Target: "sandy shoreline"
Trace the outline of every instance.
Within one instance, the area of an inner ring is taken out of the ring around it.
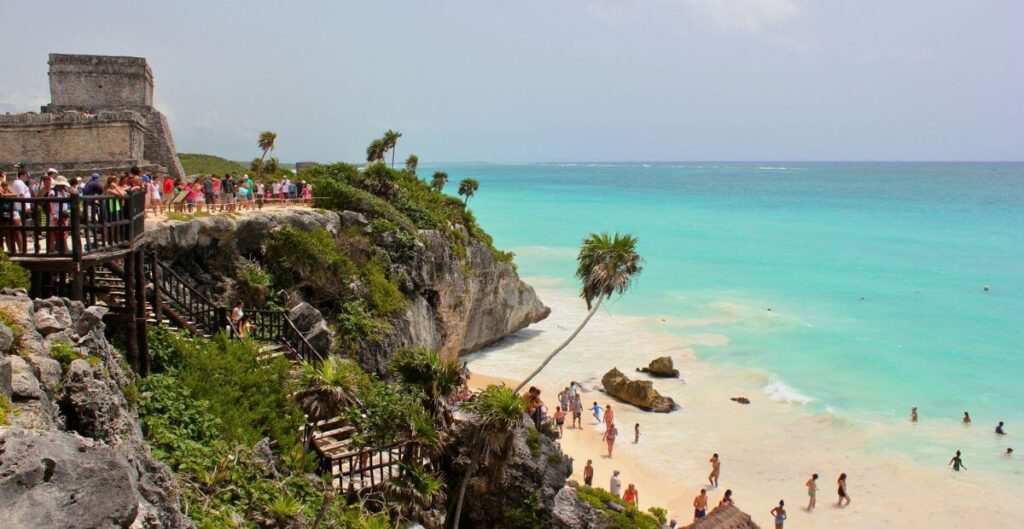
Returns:
[[[789,512],[787,527],[840,528],[909,527],[920,523],[932,527],[1005,527],[1024,519],[1024,478],[1019,457],[1005,461],[1006,479],[994,479],[982,472],[953,472],[945,466],[952,453],[937,452],[928,466],[897,453],[877,453],[867,449],[876,435],[928,432],[935,425],[895,425],[853,424],[831,415],[813,413],[799,404],[772,402],[762,390],[763,380],[753,380],[749,373],[700,360],[690,347],[721,339],[699,335],[685,340],[647,330],[628,318],[601,311],[580,337],[534,380],[548,406],[553,410],[557,392],[573,379],[583,383],[585,408],[596,399],[602,406],[613,401],[621,434],[612,459],[606,459],[600,432],[585,410],[583,430],[566,430],[560,446],[574,459],[574,478],[582,482],[582,470],[588,458],[594,461],[596,486],[607,488],[612,468],[620,470],[623,484],[634,483],[640,491],[641,507],[664,506],[683,524],[691,522],[693,497],[706,485],[711,453],[718,452],[722,458],[721,487],[708,490],[712,505],[717,504],[725,489],[732,488],[737,505],[763,527],[773,527],[768,511],[781,499],[786,499]],[[584,314],[582,304],[558,291],[540,291],[542,297],[553,309],[552,317],[502,344],[469,357],[474,387],[501,380],[487,375],[498,373],[510,380],[525,375]],[[684,409],[668,414],[650,414],[614,401],[597,390],[600,376],[613,366],[636,378],[633,368],[661,355],[670,354],[686,380],[656,380],[655,387],[681,404]],[[812,473],[820,473],[817,510],[808,514],[803,508],[808,500],[804,483]],[[851,506],[836,509],[836,477],[847,472]],[[966,454],[967,460],[1000,459],[996,453]],[[745,406],[729,401],[730,396],[748,396],[754,403]],[[640,422],[641,442],[633,445],[632,426]],[[985,435],[981,430],[953,432],[958,435]]]

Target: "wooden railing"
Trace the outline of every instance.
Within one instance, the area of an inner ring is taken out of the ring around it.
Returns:
[[[319,457],[318,471],[321,475],[330,476],[334,479],[340,478],[340,482],[334,485],[345,491],[373,488],[387,483],[396,478],[402,478],[404,471],[400,463],[421,462],[423,456],[422,451],[418,444],[411,442],[402,442],[380,447],[364,448],[337,454],[325,453],[317,449]]]
[[[212,334],[225,330],[233,331],[225,308],[217,306],[209,298],[199,291],[168,265],[160,260],[154,258],[149,260],[155,268],[151,269],[148,275],[152,278],[156,287],[156,295],[164,294],[161,302],[166,301],[175,312],[193,322],[203,330]]]
[[[145,227],[145,192],[137,191],[123,197],[108,195],[83,195],[73,194],[66,197],[46,197],[34,198],[0,197],[0,236],[6,244],[8,255],[17,258],[81,260],[83,256],[113,248],[127,247],[143,234]]]
[[[250,335],[259,340],[282,343],[288,346],[296,356],[299,361],[310,361],[316,363],[322,362],[324,358],[322,354],[313,347],[295,325],[285,312],[278,310],[255,310],[247,313],[250,317],[249,321],[255,326]]]

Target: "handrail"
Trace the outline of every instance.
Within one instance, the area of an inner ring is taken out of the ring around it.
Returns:
[[[157,291],[156,295],[163,293],[172,304],[174,309],[181,311],[183,316],[201,326],[210,333],[215,333],[225,329],[230,329],[233,335],[237,333],[227,317],[225,309],[216,305],[201,292],[194,287],[168,265],[158,259],[153,259],[158,273],[153,274]]]
[[[313,347],[284,311],[278,310],[256,310],[250,312],[251,320],[256,325],[251,334],[256,338],[268,341],[275,341],[280,342],[288,346],[300,361],[311,361],[320,362],[324,360],[323,355]]]
[[[14,247],[7,250],[10,257],[29,257],[37,259],[71,259],[78,261],[85,255],[113,248],[131,245],[145,230],[145,192],[136,190],[124,197],[113,195],[82,195],[73,193],[65,197],[47,197],[29,198],[0,196],[0,219],[5,221],[0,227],[0,237],[14,242]]]

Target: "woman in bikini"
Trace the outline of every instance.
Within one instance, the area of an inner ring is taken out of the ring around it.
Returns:
[[[609,423],[602,437],[606,441],[608,449],[608,457],[611,458],[616,437],[618,433],[614,423]]]
[[[783,529],[783,525],[787,517],[786,512],[784,506],[784,500],[780,500],[779,505],[770,511],[771,515],[774,517],[775,529]]]
[[[627,490],[624,492],[622,500],[628,505],[632,505],[634,508],[638,508],[638,492],[633,484],[629,484]]]
[[[733,506],[734,502],[732,498],[732,490],[728,488],[725,492],[723,497],[718,506],[719,507],[724,507]]]
[[[845,473],[841,473],[838,479],[838,496],[837,507],[843,507],[845,500],[845,505],[849,505],[850,501],[850,497],[847,493],[846,486],[846,482],[847,476]]]

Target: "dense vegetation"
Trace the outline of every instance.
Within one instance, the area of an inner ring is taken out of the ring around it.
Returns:
[[[28,289],[30,286],[30,276],[29,272],[18,264],[10,260],[8,256],[5,252],[0,252],[0,288],[21,288]]]
[[[577,488],[578,497],[592,506],[608,515],[611,525],[615,529],[660,529],[665,522],[666,510],[654,506],[646,513],[626,504],[617,496],[600,488],[594,488],[582,486]],[[608,507],[609,503],[617,504],[624,509],[620,512]]]
[[[201,174],[216,174],[221,175],[227,173],[237,173],[246,169],[245,165],[216,156],[206,154],[184,153],[179,153],[178,156],[186,174],[190,175]]]

